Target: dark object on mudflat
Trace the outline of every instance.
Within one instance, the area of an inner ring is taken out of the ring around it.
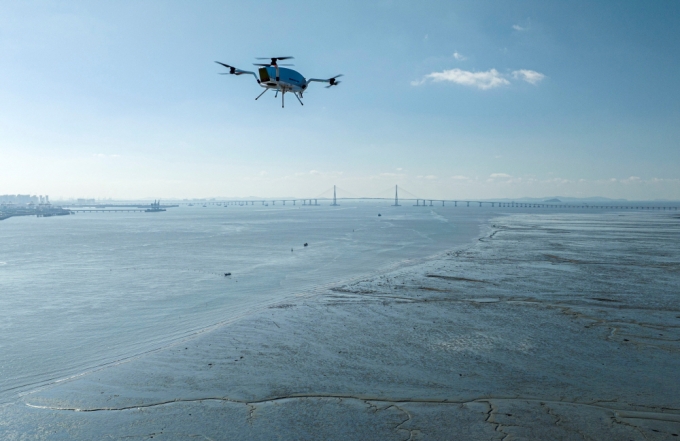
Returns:
[[[304,247],[307,247],[308,245],[308,243],[304,243]]]
[[[381,217],[381,214],[379,212],[378,217]]]
[[[225,273],[224,274],[225,277],[230,276],[231,276],[231,273],[229,272]]]

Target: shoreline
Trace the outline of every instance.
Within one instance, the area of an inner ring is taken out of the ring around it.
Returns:
[[[186,342],[138,359],[24,397],[24,404],[0,409],[0,425],[15,435],[37,420],[41,430],[60,427],[77,440],[109,435],[142,437],[152,433],[172,440],[190,434],[216,438],[269,439],[276,434],[285,438],[372,439],[445,439],[455,433],[466,439],[577,438],[579,433],[595,438],[662,439],[680,432],[680,386],[672,381],[677,372],[680,330],[671,305],[676,304],[680,249],[673,248],[673,255],[649,254],[675,226],[650,218],[644,228],[657,228],[658,235],[634,235],[635,220],[583,214],[578,228],[562,216],[552,214],[541,217],[526,214],[494,219],[497,227],[466,248],[342,286],[342,291],[333,290],[269,308]],[[621,231],[626,231],[625,242],[618,242]],[[623,270],[618,263],[622,258],[627,264]]]

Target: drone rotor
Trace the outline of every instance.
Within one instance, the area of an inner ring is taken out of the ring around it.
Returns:
[[[234,67],[218,61],[215,61],[215,63],[219,64],[229,69],[229,73],[227,74],[236,74],[236,70],[238,69]],[[223,74],[223,75],[228,73],[220,73]]]
[[[336,78],[342,77],[343,75],[344,74],[339,74],[329,79],[329,85],[325,87],[327,88],[331,88],[330,87],[339,85],[342,82],[340,81],[336,81]]]
[[[289,56],[285,56],[283,57],[257,57],[256,59],[260,60],[264,60],[269,59],[270,61],[271,59],[270,64],[264,66],[275,66],[277,65],[277,61],[280,61],[288,59],[292,59],[295,57]]]

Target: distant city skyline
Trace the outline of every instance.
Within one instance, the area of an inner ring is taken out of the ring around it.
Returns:
[[[553,2],[540,1],[492,2],[399,1],[320,3],[291,0],[282,9],[269,2],[150,2],[11,2],[0,5],[0,194],[46,195],[57,198],[176,198],[314,196],[335,185],[362,196],[376,194],[397,184],[422,197],[465,199],[579,197],[680,200],[680,63],[675,55],[680,51],[680,2]],[[284,110],[270,95],[254,100],[260,91],[253,78],[220,75],[216,60],[250,70],[255,57],[289,55],[303,76],[324,78],[343,73],[342,85],[328,89],[313,83],[302,107],[291,97]]]

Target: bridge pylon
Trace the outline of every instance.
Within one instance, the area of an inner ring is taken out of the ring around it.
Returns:
[[[399,205],[398,194],[398,185],[395,185],[395,198],[393,206],[397,207],[401,205]]]
[[[333,204],[332,202],[331,206],[338,206],[336,196],[336,187],[334,184],[333,191]]]

